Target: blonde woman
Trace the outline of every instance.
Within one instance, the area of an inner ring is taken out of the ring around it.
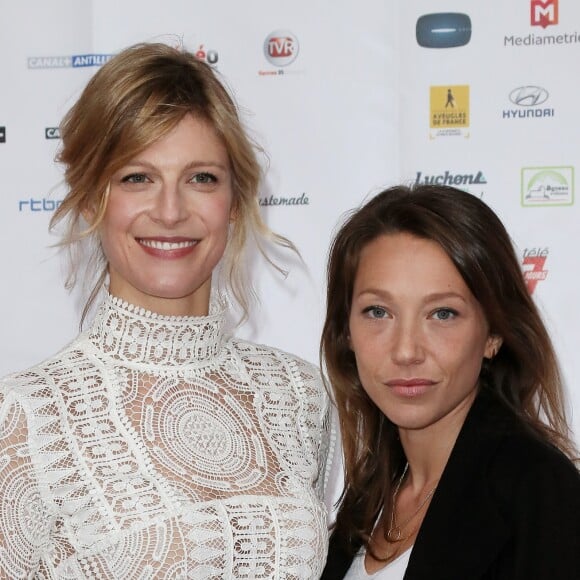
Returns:
[[[1,431],[0,446],[0,578],[257,578],[315,579],[320,575],[327,544],[326,519],[322,499],[323,472],[328,439],[327,402],[316,368],[298,358],[270,347],[237,340],[226,332],[227,294],[247,311],[247,293],[241,264],[247,238],[285,240],[271,234],[260,218],[257,201],[260,168],[232,101],[210,68],[187,52],[159,44],[141,44],[122,51],[96,73],[61,125],[61,159],[70,191],[52,221],[68,221],[67,245],[92,242],[97,252],[92,262],[97,280],[90,300],[95,300],[105,285],[105,296],[87,330],[50,360],[0,381]]]

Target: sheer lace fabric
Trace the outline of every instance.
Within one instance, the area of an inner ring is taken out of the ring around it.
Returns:
[[[253,578],[318,579],[326,556],[326,513],[322,500],[324,463],[328,447],[328,405],[316,368],[287,353],[225,336],[223,311],[199,318],[160,317],[109,298],[103,303],[91,328],[53,358],[25,372],[14,374],[0,382],[0,578],[118,579],[173,578]]]

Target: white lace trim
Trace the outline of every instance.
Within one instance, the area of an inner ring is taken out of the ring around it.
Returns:
[[[109,295],[97,313],[89,334],[90,340],[103,352],[121,361],[142,364],[149,366],[177,366],[198,365],[216,358],[223,347],[225,319],[224,305],[220,303],[213,305],[213,313],[208,316],[196,317],[163,316],[132,305],[118,298]]]

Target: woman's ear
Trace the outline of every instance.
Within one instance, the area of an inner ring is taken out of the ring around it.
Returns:
[[[496,356],[500,349],[503,342],[503,338],[499,335],[490,335],[487,339],[484,353],[484,357],[491,360]]]

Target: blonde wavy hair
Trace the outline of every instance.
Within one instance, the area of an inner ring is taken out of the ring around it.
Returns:
[[[69,191],[53,215],[50,225],[52,231],[62,222],[68,224],[60,244],[72,250],[82,241],[89,241],[94,249],[86,267],[95,282],[84,308],[81,324],[106,279],[107,263],[98,240],[98,231],[106,210],[111,177],[133,158],[161,137],[167,134],[188,114],[204,120],[212,126],[225,145],[231,163],[234,220],[231,226],[230,237],[222,262],[222,272],[233,298],[243,310],[242,320],[247,317],[250,299],[256,296],[245,275],[242,256],[249,236],[253,236],[258,248],[267,261],[280,271],[284,272],[266,255],[264,242],[269,241],[296,250],[289,240],[271,231],[264,222],[259,211],[258,191],[263,172],[255,154],[262,151],[248,136],[242,124],[234,101],[212,68],[187,51],[159,43],[143,43],[129,47],[112,58],[91,79],[76,102],[63,119],[60,128],[62,147],[56,159],[65,167],[65,178]],[[80,277],[78,261],[74,259],[65,286],[73,288]],[[89,227],[83,219],[83,213],[89,209],[95,216]]]

